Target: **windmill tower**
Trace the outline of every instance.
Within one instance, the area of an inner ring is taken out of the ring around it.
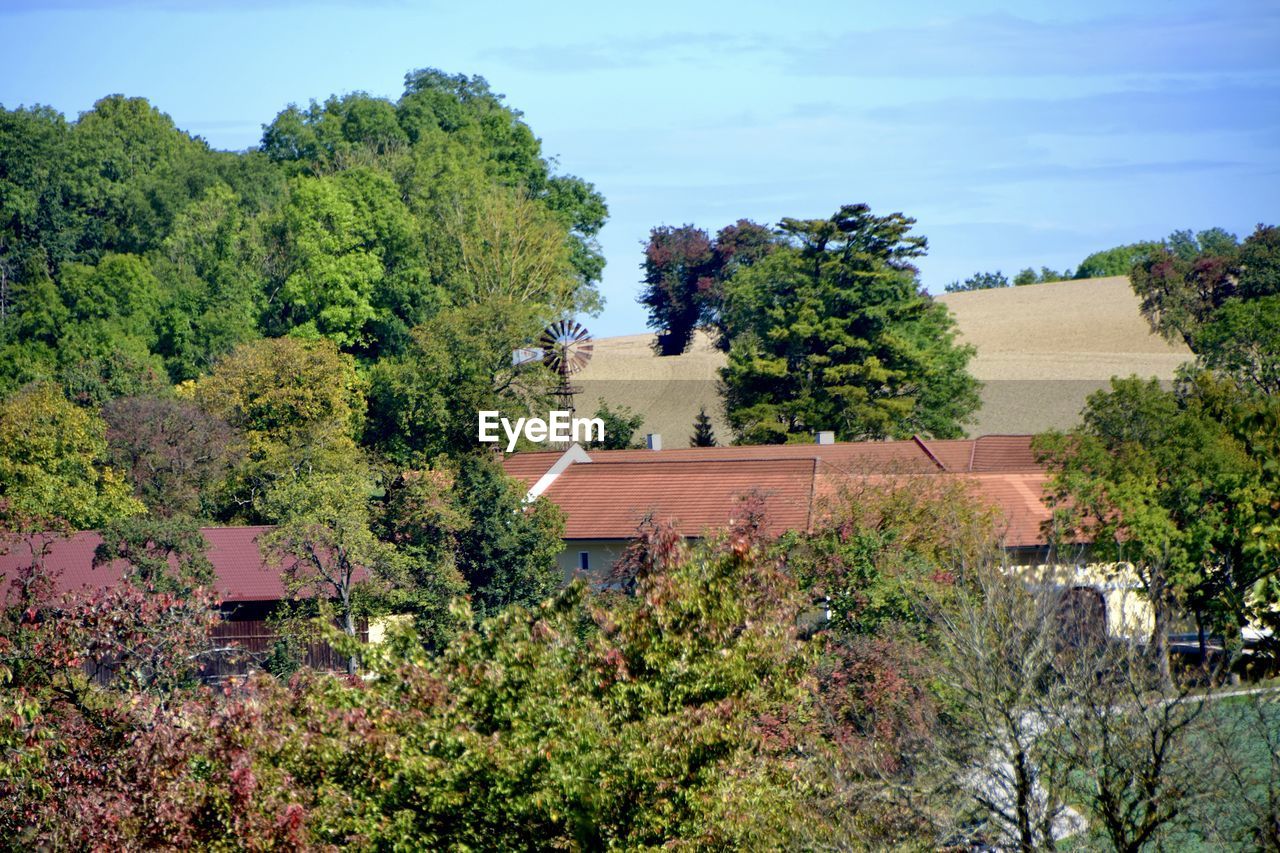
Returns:
[[[560,381],[554,392],[558,409],[574,412],[574,396],[581,392],[583,388],[571,384],[570,378],[583,369],[592,357],[593,345],[590,334],[586,328],[575,321],[562,320],[552,324],[545,329],[539,340],[544,364],[556,373]]]

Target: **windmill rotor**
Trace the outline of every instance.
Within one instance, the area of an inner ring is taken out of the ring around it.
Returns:
[[[579,323],[571,320],[561,320],[552,324],[545,329],[539,340],[539,344],[543,351],[543,363],[564,378],[581,371],[591,359],[594,347],[589,331]]]

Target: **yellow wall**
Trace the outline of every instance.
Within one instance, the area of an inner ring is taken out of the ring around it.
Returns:
[[[1113,636],[1145,641],[1149,638],[1154,624],[1152,608],[1142,591],[1142,586],[1130,563],[1086,563],[1075,565],[1036,563],[1027,565],[1011,565],[1010,570],[1031,585],[1049,584],[1057,588],[1083,587],[1095,589],[1102,593],[1106,605],[1108,633]]]

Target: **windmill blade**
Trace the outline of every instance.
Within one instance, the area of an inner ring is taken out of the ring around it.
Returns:
[[[544,357],[544,350],[534,347],[524,347],[513,350],[512,355],[512,366],[517,368],[530,364],[543,361]]]
[[[566,376],[580,371],[591,359],[593,352],[593,344],[588,330],[578,322],[570,320],[560,320],[547,327],[539,338],[539,343],[543,351],[543,361],[549,368]]]

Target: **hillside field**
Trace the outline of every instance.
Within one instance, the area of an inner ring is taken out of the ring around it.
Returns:
[[[1110,277],[950,294],[939,297],[955,314],[962,339],[978,350],[969,368],[984,383],[983,404],[969,430],[970,435],[1037,432],[1051,428],[1068,428],[1076,422],[1087,395],[1106,384],[1112,376],[1141,375],[1171,380],[1178,365],[1192,357],[1184,345],[1170,343],[1152,333],[1139,312],[1139,302],[1124,277]],[[700,405],[707,407],[721,444],[731,439],[715,384],[725,356],[700,332],[687,354],[664,358],[653,354],[651,333],[596,340],[593,360],[578,377],[583,390],[576,405],[581,413],[592,413],[601,397],[613,406],[624,405],[646,417],[641,433],[659,432],[666,447],[686,446]]]

